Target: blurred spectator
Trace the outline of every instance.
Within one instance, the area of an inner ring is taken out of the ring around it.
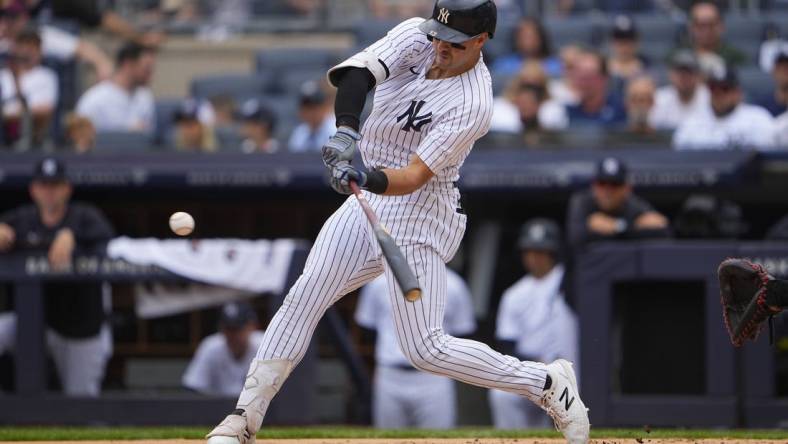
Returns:
[[[0,218],[0,252],[17,252],[35,255],[45,254],[53,270],[67,271],[71,269],[74,252],[90,253],[103,251],[107,243],[114,235],[114,231],[103,214],[93,205],[71,202],[72,186],[67,177],[64,164],[55,158],[45,158],[36,164],[29,192],[34,204],[23,206],[5,213]],[[71,396],[98,396],[106,363],[112,352],[110,329],[105,321],[108,298],[101,283],[50,282],[42,284],[45,301],[45,317],[47,324],[46,341],[56,366],[64,392]],[[4,315],[0,321],[0,343],[13,344],[16,330],[15,315]]]
[[[420,0],[369,0],[367,4],[371,13],[375,18],[382,19],[393,19],[391,18],[404,19],[414,17],[425,17],[430,15],[433,6],[432,2]]]
[[[449,378],[422,372],[414,368],[402,352],[397,339],[386,277],[383,274],[362,288],[354,317],[357,323],[375,337],[375,370],[373,400],[373,423],[375,427],[388,429],[412,427],[434,429],[447,429],[456,427],[456,401],[455,382]],[[469,336],[476,330],[471,294],[464,280],[455,272],[446,268],[446,296],[443,326],[447,333],[456,337]]]
[[[39,30],[41,39],[41,49],[43,56],[50,57],[63,61],[67,61],[75,58],[91,65],[97,76],[101,80],[108,79],[112,72],[112,61],[100,48],[89,42],[53,26],[47,25],[42,25]],[[19,32],[30,24],[30,15],[22,0],[13,0],[0,10],[0,42],[1,52],[6,52]]]
[[[182,384],[187,388],[208,395],[235,396],[242,390],[246,375],[259,347],[263,340],[264,333],[260,330],[256,313],[248,302],[231,302],[222,307],[218,324],[219,332],[208,336],[202,340],[182,378]]]
[[[722,65],[735,66],[743,64],[746,60],[746,55],[739,50],[727,44],[723,38],[725,28],[719,8],[713,2],[700,2],[693,5],[690,11],[689,31],[691,47],[698,58],[702,71],[707,72]]]
[[[758,106],[742,103],[743,95],[736,72],[732,69],[721,68],[710,73],[707,82],[711,97],[709,109],[702,109],[690,115],[678,128],[674,135],[673,144],[676,149],[722,149],[741,148],[772,149],[775,144],[775,128],[774,119],[765,109]]]
[[[630,17],[623,15],[618,15],[614,20],[610,35],[611,39],[610,46],[611,51],[607,63],[608,71],[612,77],[626,81],[644,72],[648,66],[648,61],[646,57],[638,53],[639,45],[639,37],[637,29],[634,22]]]
[[[494,131],[516,133],[545,130],[559,130],[567,128],[568,120],[564,106],[550,98],[547,91],[547,78],[541,64],[535,61],[524,62],[521,70],[517,76],[511,80],[505,91],[503,97],[494,98],[493,113],[490,130]]]
[[[103,81],[87,90],[79,100],[76,107],[77,113],[89,118],[98,132],[107,131],[149,132],[153,130],[155,108],[153,95],[148,86],[153,74],[155,63],[155,50],[133,43],[129,43],[120,48],[116,57],[116,67],[111,79]]]
[[[551,80],[548,87],[550,96],[555,100],[564,105],[573,105],[579,103],[579,95],[577,86],[573,83],[577,80],[575,74],[578,61],[585,52],[579,46],[575,45],[567,45],[561,48],[560,56],[562,67],[562,77],[559,79]]]
[[[567,215],[567,231],[570,244],[573,248],[578,248],[592,241],[618,239],[630,239],[668,236],[668,221],[663,215],[654,210],[650,204],[634,194],[629,179],[626,165],[618,159],[609,157],[601,160],[597,165],[595,177],[590,190],[577,192],[571,197]]]
[[[774,79],[775,88],[773,94],[760,100],[759,104],[776,117],[784,113],[788,110],[788,47],[778,52],[775,57],[772,70],[772,74]]]
[[[525,361],[551,362],[560,358],[572,361],[579,369],[579,342],[578,320],[564,299],[564,267],[561,262],[562,248],[561,231],[556,223],[547,219],[532,219],[523,225],[518,242],[523,266],[528,273],[504,292],[498,310],[495,334],[500,352]],[[549,428],[549,419],[543,410],[522,396],[498,390],[489,390],[489,399],[494,427],[501,429]]]
[[[710,105],[710,97],[708,89],[703,82],[698,63],[694,53],[688,50],[679,50],[674,53],[671,59],[669,75],[670,85],[665,86],[658,89],[655,96],[655,103],[652,115],[652,122],[655,128],[662,130],[672,130],[676,128],[692,114],[708,109]]]
[[[518,24],[513,37],[515,52],[498,58],[493,62],[491,70],[498,76],[508,76],[516,73],[522,66],[524,62],[531,61],[539,62],[547,75],[554,78],[560,76],[562,71],[561,62],[557,57],[553,56],[548,34],[538,18],[528,17],[521,20]]]
[[[627,85],[625,95],[625,104],[627,116],[627,131],[639,135],[646,135],[654,133],[655,129],[651,117],[654,105],[655,97],[656,85],[652,79],[645,75],[632,78]]]
[[[610,81],[605,60],[600,54],[593,52],[585,52],[578,57],[577,63],[573,70],[573,84],[577,89],[579,97],[579,104],[567,106],[567,113],[569,117],[569,124],[570,128],[587,127],[596,127],[609,129],[622,125],[626,122],[626,115],[620,98],[610,87]]]
[[[241,134],[243,138],[241,145],[241,151],[248,153],[273,153],[279,151],[279,144],[277,140],[273,138],[273,133],[276,123],[276,118],[272,111],[267,108],[256,99],[250,99],[245,102],[240,109],[241,129]]]
[[[320,83],[316,81],[308,81],[301,86],[299,96],[299,116],[301,123],[295,127],[290,137],[288,145],[291,152],[320,152],[323,145],[336,131],[336,120],[332,108],[332,103]]]
[[[165,41],[166,35],[160,32],[152,31],[143,31],[137,28],[114,10],[111,3],[101,0],[34,0],[29,2],[34,9],[39,11],[49,9],[55,18],[75,20],[83,27],[92,29],[99,28],[129,42],[133,42],[143,46],[157,47]],[[40,3],[43,7],[37,7]]]
[[[50,123],[58,101],[58,81],[54,71],[41,65],[41,39],[36,29],[26,28],[16,35],[11,51],[7,67],[0,70],[0,91],[2,91],[4,128],[6,142],[14,141],[22,136],[23,120],[29,115],[32,119],[33,142],[39,146],[47,136]]]
[[[216,150],[217,146],[216,139],[211,126],[202,122],[200,117],[201,111],[201,103],[193,99],[187,99],[181,103],[179,107],[175,112],[173,118],[175,125],[175,145],[178,150],[194,152],[212,152]]]
[[[96,131],[91,121],[87,118],[71,112],[65,119],[65,130],[67,142],[70,149],[77,153],[85,153],[90,151],[95,147],[96,137]]]

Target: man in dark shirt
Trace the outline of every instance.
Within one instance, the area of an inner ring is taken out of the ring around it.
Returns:
[[[626,115],[621,98],[612,88],[607,68],[607,64],[603,56],[595,52],[584,52],[579,56],[572,73],[580,101],[575,105],[568,105],[566,109],[569,120],[570,129],[589,128],[611,129],[623,126],[626,122]]]
[[[631,184],[628,180],[626,165],[618,159],[609,157],[598,162],[596,174],[590,190],[575,193],[570,200],[567,218],[567,230],[570,243],[574,249],[580,247],[594,240],[628,239],[652,237],[665,237],[669,235],[667,219],[652,208],[648,202],[633,194]]]
[[[0,252],[24,252],[32,254],[46,254],[51,267],[56,270],[70,269],[74,252],[102,251],[108,241],[115,233],[104,215],[96,208],[90,205],[70,202],[72,187],[65,173],[65,165],[55,158],[45,158],[36,165],[29,191],[34,204],[23,206],[0,215]],[[109,330],[105,323],[104,293],[102,284],[52,282],[44,284],[45,314],[48,327],[47,342],[55,362],[64,392],[69,395],[98,396],[105,365],[111,353],[111,342]],[[15,320],[4,314],[0,335],[7,335],[0,343],[14,344],[7,336],[15,334]]]

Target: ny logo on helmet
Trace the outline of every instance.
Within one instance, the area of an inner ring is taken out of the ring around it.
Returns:
[[[441,8],[438,15],[438,21],[439,21],[445,24],[448,24],[448,20],[450,12],[450,11],[445,8]]]

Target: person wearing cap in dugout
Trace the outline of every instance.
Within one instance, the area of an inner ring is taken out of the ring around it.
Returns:
[[[573,361],[578,369],[578,320],[565,300],[563,288],[565,270],[561,261],[563,246],[560,228],[553,220],[537,218],[528,221],[522,226],[518,242],[523,266],[528,273],[504,292],[498,310],[496,325],[496,337],[499,349],[504,353],[522,360],[537,360],[547,362],[560,358]],[[489,390],[489,399],[494,427],[502,429],[540,428],[549,427],[549,418],[541,409],[519,396],[499,390]]]
[[[620,159],[609,157],[598,162],[594,179],[589,190],[576,192],[570,199],[567,217],[567,232],[569,243],[573,248],[579,248],[590,242],[600,240],[630,239],[664,237],[669,235],[668,220],[647,202],[634,194],[628,176],[627,166]]]
[[[301,122],[293,131],[289,140],[288,145],[290,151],[302,153],[309,152],[320,152],[323,146],[336,131],[336,119],[332,111],[332,102],[318,81],[308,81],[301,86],[299,96],[299,117]]]
[[[242,138],[240,149],[244,152],[249,153],[273,153],[279,151],[279,145],[277,140],[273,136],[276,123],[276,117],[273,112],[269,109],[257,99],[249,99],[241,105],[238,116],[241,121],[241,126],[240,130]]]
[[[710,98],[710,93],[703,80],[697,58],[692,51],[685,49],[676,51],[672,56],[670,61],[669,78],[670,84],[659,88],[655,95],[655,102],[651,117],[651,122],[657,130],[674,130],[691,115],[698,112],[709,108]]]
[[[721,67],[708,73],[707,82],[711,97],[709,108],[700,110],[689,116],[678,128],[674,134],[673,144],[676,149],[683,150],[726,149],[742,148],[746,149],[769,150],[775,148],[776,128],[773,117],[762,107],[743,103],[743,94],[736,71],[729,67]]]
[[[73,189],[66,174],[64,162],[52,157],[47,157],[37,163],[29,189],[33,204],[23,206],[0,215],[0,252],[44,254],[53,270],[69,270],[75,252],[101,253],[114,234],[113,228],[100,210],[89,204],[70,201]],[[51,282],[43,284],[45,315],[47,326],[46,341],[56,366],[62,388],[67,395],[80,396],[98,396],[106,363],[112,353],[111,332],[105,320],[109,302],[108,287],[98,283]],[[15,343],[16,320],[13,314],[0,315],[0,354],[12,348]]]
[[[182,379],[184,387],[204,394],[234,396],[243,388],[244,380],[250,364],[255,356],[263,338],[263,331],[259,330],[258,317],[249,302],[229,302],[221,308],[218,325],[219,331],[202,340]]]

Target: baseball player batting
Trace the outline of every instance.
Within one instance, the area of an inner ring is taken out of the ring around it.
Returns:
[[[570,443],[588,442],[589,426],[587,411],[579,396],[574,370],[569,362],[561,359],[549,364],[523,361],[498,353],[483,343],[451,337],[442,328],[447,283],[445,263],[455,254],[465,230],[466,217],[459,205],[459,192],[455,185],[459,170],[475,141],[487,132],[492,114],[492,80],[480,54],[483,44],[494,35],[497,13],[493,0],[437,0],[431,19],[415,18],[402,22],[376,43],[329,70],[328,79],[337,89],[335,111],[338,129],[322,150],[323,160],[331,175],[331,185],[338,193],[351,194],[351,180],[363,188],[365,197],[402,251],[422,290],[422,297],[410,303],[403,296],[355,196],[350,196],[323,226],[310,253],[303,272],[270,323],[256,357],[251,366],[235,410],[208,434],[209,444],[253,443],[272,398],[306,351],[315,328],[326,309],[346,294],[385,272],[397,338],[404,355],[418,369],[482,387],[499,389],[526,397],[546,410]],[[360,132],[360,117],[368,92],[374,88],[373,109]],[[366,171],[350,164],[358,145]]]

